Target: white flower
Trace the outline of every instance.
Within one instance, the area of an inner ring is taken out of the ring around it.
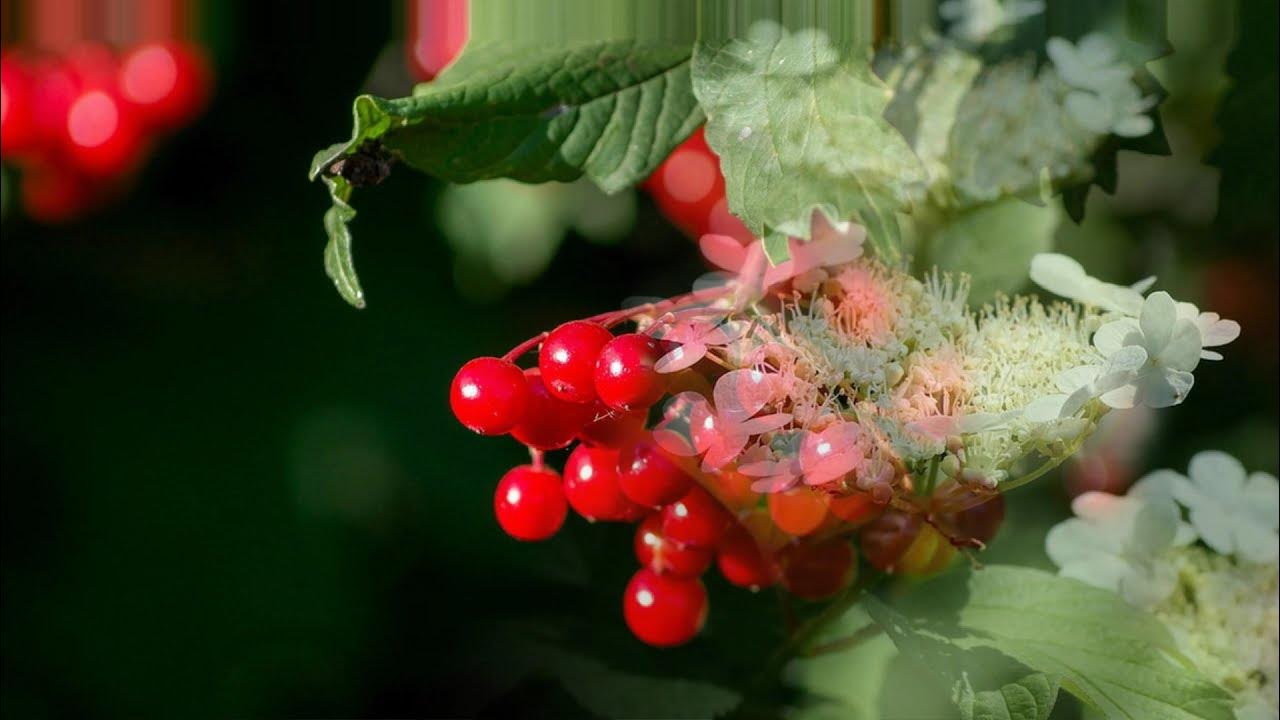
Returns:
[[[1050,558],[1060,569],[1059,574],[1120,593],[1131,605],[1149,607],[1167,598],[1176,586],[1176,571],[1162,558],[1168,550],[1188,544],[1195,539],[1194,531],[1180,520],[1177,506],[1169,496],[1154,489],[1122,497],[1098,492],[1083,493],[1071,505],[1077,517],[1069,519],[1052,528],[1046,538],[1046,550]]]
[[[1108,357],[1104,365],[1086,365],[1070,369],[1059,375],[1056,382],[1061,393],[1044,396],[1030,403],[1024,410],[1026,417],[1034,422],[1046,422],[1061,418],[1072,417],[1091,400],[1123,388],[1132,383],[1148,360],[1147,350],[1138,344],[1119,348]]]
[[[1033,257],[1030,267],[1030,277],[1036,284],[1053,293],[1104,310],[1135,316],[1140,312],[1143,302],[1142,293],[1154,283],[1154,278],[1148,278],[1130,287],[1126,287],[1104,282],[1088,275],[1080,263],[1065,255],[1054,253],[1041,253]]]
[[[1223,356],[1218,352],[1202,348],[1223,346],[1233,341],[1240,335],[1241,330],[1240,325],[1234,321],[1221,318],[1217,313],[1209,312],[1201,312],[1193,303],[1179,302],[1177,308],[1179,318],[1188,319],[1194,322],[1200,331],[1202,350],[1200,355],[1201,359],[1210,360],[1221,360]]]
[[[954,22],[949,32],[954,36],[971,43],[980,43],[986,41],[994,33],[1004,27],[1016,24],[1026,18],[1043,12],[1044,4],[1038,0],[1008,0],[1003,3],[999,0],[947,0],[939,5],[938,9],[940,17]]]
[[[1125,318],[1104,324],[1094,335],[1093,344],[1104,356],[1111,358],[1129,347],[1138,347],[1145,351],[1147,357],[1141,367],[1122,379],[1123,383],[1101,393],[1100,398],[1109,407],[1123,409],[1144,405],[1154,408],[1168,407],[1182,403],[1195,381],[1191,372],[1199,363],[1201,348],[1201,331],[1193,321],[1178,316],[1176,304],[1168,293],[1160,291],[1145,298],[1138,319]]]
[[[1077,89],[1066,97],[1065,106],[1068,113],[1081,127],[1099,134],[1113,133],[1125,137],[1138,137],[1148,134],[1154,127],[1154,122],[1145,113],[1157,102],[1155,97],[1143,97],[1140,89],[1132,80],[1132,70],[1117,57],[1116,49],[1104,35],[1094,33],[1084,37],[1076,46],[1059,37],[1049,39],[1046,49],[1058,74],[1067,85]]]
[[[1220,554],[1237,556],[1252,563],[1267,564],[1280,561],[1280,540],[1276,530],[1280,525],[1280,485],[1275,477],[1267,473],[1257,472],[1248,475],[1239,461],[1224,452],[1204,450],[1193,457],[1188,468],[1189,478],[1171,470],[1160,470],[1146,476],[1134,487],[1155,488],[1168,493],[1189,510],[1189,517],[1204,542]]]

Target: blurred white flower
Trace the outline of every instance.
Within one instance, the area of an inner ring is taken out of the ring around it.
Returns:
[[[1030,267],[1030,277],[1036,284],[1053,293],[1104,310],[1135,316],[1140,312],[1143,302],[1142,294],[1154,283],[1155,277],[1148,278],[1132,286],[1128,287],[1108,283],[1089,276],[1080,263],[1066,255],[1055,253],[1041,253],[1033,257]]]
[[[1161,291],[1152,294],[1144,300],[1138,319],[1125,318],[1104,324],[1094,335],[1093,344],[1109,360],[1130,347],[1138,347],[1145,351],[1147,357],[1141,367],[1129,373],[1128,377],[1121,376],[1111,379],[1117,386],[1100,393],[1099,398],[1109,407],[1123,409],[1144,405],[1154,408],[1168,407],[1182,402],[1194,383],[1192,372],[1199,363],[1201,350],[1201,331],[1194,321],[1179,317],[1176,304],[1168,293]]]
[[[1210,360],[1220,360],[1224,357],[1219,353],[1205,348],[1222,346],[1234,341],[1240,334],[1241,330],[1240,325],[1235,321],[1221,318],[1217,313],[1209,312],[1201,312],[1193,303],[1179,302],[1177,308],[1179,318],[1188,319],[1195,323],[1201,334],[1201,340],[1202,350],[1200,355],[1201,359]]]
[[[1144,477],[1135,487],[1169,494],[1188,510],[1190,521],[1206,544],[1221,555],[1234,555],[1249,562],[1260,564],[1272,564],[1280,560],[1280,540],[1277,531],[1280,526],[1280,485],[1275,477],[1259,471],[1248,475],[1240,462],[1228,454],[1218,451],[1203,451],[1193,457],[1188,468],[1188,477],[1171,470],[1158,470]]]
[[[1051,560],[1060,568],[1059,574],[1120,593],[1130,604],[1139,607],[1149,607],[1167,598],[1177,585],[1176,570],[1163,558],[1170,549],[1187,545],[1196,539],[1192,528],[1181,521],[1178,509],[1172,498],[1153,487],[1124,497],[1098,492],[1086,492],[1073,500],[1072,509],[1076,516],[1055,526],[1046,536],[1046,550]]]
[[[1016,24],[1043,11],[1044,4],[1038,0],[1008,0],[1004,3],[999,0],[947,0],[939,5],[938,11],[942,18],[954,22],[948,32],[953,36],[968,42],[977,44],[985,41],[1002,28]]]
[[[1067,96],[1065,106],[1069,116],[1084,128],[1099,134],[1113,133],[1125,137],[1138,137],[1148,134],[1154,127],[1154,121],[1145,113],[1156,103],[1156,98],[1142,95],[1140,88],[1132,81],[1132,70],[1118,56],[1114,46],[1103,34],[1091,33],[1074,44],[1060,37],[1051,38],[1045,47],[1058,74],[1067,85],[1076,89]]]

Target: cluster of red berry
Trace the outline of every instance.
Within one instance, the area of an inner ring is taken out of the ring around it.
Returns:
[[[144,160],[154,137],[175,130],[191,120],[202,106],[210,90],[210,73],[202,52],[196,46],[172,41],[141,44],[119,54],[105,44],[87,43],[61,55],[6,51],[0,61],[0,157],[23,168],[21,195],[25,211],[35,219],[50,223],[76,217],[109,197]]]
[[[706,143],[703,128],[699,129],[675,149],[642,186],[653,198],[659,210],[675,225],[694,239],[707,234],[727,235],[745,243],[754,239],[750,232],[737,217],[730,212],[725,192],[725,181],[721,173],[719,159]]]
[[[640,567],[624,592],[624,618],[636,637],[654,646],[675,646],[691,640],[703,626],[707,610],[707,592],[699,577],[714,563],[729,583],[753,590],[781,583],[793,596],[814,600],[831,597],[853,582],[859,566],[852,536],[868,564],[881,571],[912,575],[930,574],[946,566],[956,554],[955,545],[990,540],[1003,517],[1003,501],[998,495],[984,503],[939,517],[881,506],[864,492],[837,498],[808,486],[762,496],[751,490],[751,479],[731,470],[709,474],[660,448],[647,428],[650,410],[665,394],[706,387],[706,368],[662,375],[654,368],[665,343],[644,333],[613,334],[608,328],[637,314],[627,310],[566,323],[515,348],[503,358],[483,357],[465,363],[453,380],[450,397],[453,413],[464,426],[483,435],[509,434],[530,448],[534,462],[510,470],[498,484],[493,505],[500,526],[512,537],[527,541],[548,539],[562,527],[570,507],[589,521],[638,522],[634,548]],[[577,441],[560,474],[545,464],[542,452],[566,448]],[[537,347],[538,366],[522,370],[514,360]]]

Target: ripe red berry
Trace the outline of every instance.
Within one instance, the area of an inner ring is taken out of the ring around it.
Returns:
[[[406,23],[406,57],[410,71],[416,80],[423,82],[431,80],[450,64],[461,51],[469,37],[469,0],[410,0],[406,4],[408,12]]]
[[[692,480],[649,439],[643,439],[624,448],[619,454],[618,466],[620,487],[623,493],[634,502],[645,507],[658,507],[678,500],[689,490]]]
[[[705,572],[711,563],[713,552],[710,548],[682,545],[663,534],[661,513],[653,513],[638,526],[634,541],[634,549],[636,557],[641,566],[663,575],[679,578],[696,578]]]
[[[610,409],[597,401],[594,405],[591,418],[579,433],[579,438],[584,442],[592,445],[619,449],[642,438],[645,430],[646,416],[645,412],[627,412]]]
[[[207,61],[197,47],[176,43],[147,43],[130,50],[122,59],[118,73],[118,82],[123,98],[139,111],[140,118],[147,126],[162,129],[174,129],[189,121],[199,112],[207,97],[210,83]]]
[[[666,378],[657,372],[654,366],[659,356],[658,345],[654,339],[646,335],[633,333],[616,336],[601,349],[594,372],[594,385],[597,395],[604,404],[617,410],[630,411],[647,409],[660,399],[665,389]]]
[[[519,540],[530,541],[544,540],[554,535],[563,524],[567,513],[567,504],[563,491],[560,476],[550,469],[526,465],[514,468],[506,473],[498,484],[494,501],[495,514],[500,525],[507,534]]]
[[[711,548],[715,546],[733,521],[732,517],[717,500],[701,487],[694,484],[683,497],[668,505],[662,511],[662,529],[664,536],[676,542],[691,546]]]
[[[483,435],[499,435],[510,431],[524,417],[529,401],[529,388],[523,372],[513,362],[493,357],[475,358],[464,364],[455,377],[451,386],[450,403],[454,414],[465,427]]]
[[[31,72],[18,57],[6,53],[0,60],[0,155],[7,157],[16,154],[23,154],[31,151],[37,143],[37,131],[32,114],[33,92]]]
[[[725,534],[720,543],[716,557],[719,570],[725,579],[734,585],[755,590],[771,586],[776,583],[780,575],[780,570],[774,557],[764,549],[744,526],[735,523]]]
[[[625,496],[619,487],[617,469],[618,451],[606,448],[578,445],[570,455],[564,467],[564,491],[570,506],[582,516],[591,520],[616,521],[629,521],[637,519],[643,514],[643,509]]]
[[[60,161],[66,149],[66,141],[68,114],[72,104],[83,90],[80,79],[66,64],[55,60],[45,59],[32,66],[32,89],[31,108],[32,120],[36,136],[36,153],[52,162]]]
[[[623,606],[625,621],[635,636],[647,644],[659,647],[669,647],[684,644],[693,638],[704,625],[707,613],[707,597],[705,588],[699,579],[679,579],[660,575],[647,568],[642,568],[632,578],[625,591]]]
[[[524,371],[529,393],[528,404],[523,417],[511,431],[512,437],[530,447],[543,450],[559,449],[569,445],[592,416],[592,405],[565,402],[552,395],[546,386],[537,368],[531,368]]]
[[[831,513],[844,521],[855,524],[864,522],[875,516],[883,510],[883,505],[875,503],[870,494],[862,492],[855,492],[847,496],[831,498],[828,506]]]
[[[594,384],[595,367],[602,348],[613,339],[613,335],[601,325],[586,321],[573,321],[561,325],[551,332],[541,346],[539,353],[539,368],[546,383],[553,395],[568,402],[585,403],[597,399]]]
[[[919,516],[895,510],[889,510],[862,528],[859,533],[859,544],[862,554],[871,565],[884,572],[892,572],[920,532],[922,523]]]
[[[782,492],[773,493],[768,496],[768,506],[774,522],[781,530],[796,536],[802,536],[810,534],[819,528],[827,517],[829,500],[826,494],[806,486],[802,486]]]
[[[101,177],[115,176],[126,172],[139,163],[145,148],[144,138],[135,114],[111,88],[90,86],[73,99],[67,113],[65,127],[69,156],[78,168],[89,174]]]
[[[818,600],[830,597],[853,582],[856,573],[855,554],[851,545],[843,538],[833,538],[822,542],[798,544],[787,549],[782,555],[783,584],[791,594],[804,599]]]

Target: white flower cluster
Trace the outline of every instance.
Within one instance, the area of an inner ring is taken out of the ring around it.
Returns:
[[[1206,675],[1236,695],[1238,718],[1277,718],[1277,648],[1278,574],[1280,567],[1280,484],[1274,476],[1258,472],[1247,475],[1239,462],[1223,452],[1207,451],[1193,457],[1186,476],[1166,469],[1145,476],[1124,497],[1094,492],[1082,494],[1072,505],[1075,516],[1052,528],[1046,539],[1046,550],[1063,575],[1120,593],[1131,605],[1151,611],[1169,627],[1182,649]]]
[[[1065,106],[1070,116],[1084,128],[1101,134],[1112,133],[1125,137],[1141,137],[1152,131],[1154,122],[1145,114],[1156,102],[1155,97],[1144,97],[1140,89],[1132,80],[1133,72],[1118,56],[1115,46],[1103,34],[1093,33],[1083,37],[1077,45],[1059,37],[1050,38],[1046,49],[1058,75],[1073,91],[1066,97]]]

